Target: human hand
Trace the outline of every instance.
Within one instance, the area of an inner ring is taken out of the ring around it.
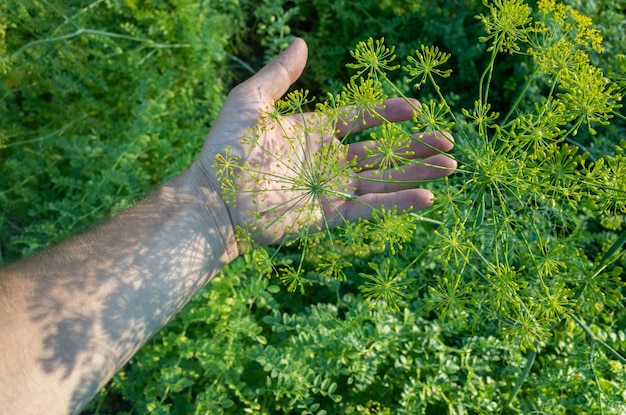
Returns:
[[[307,59],[307,48],[304,40],[296,39],[289,48],[255,75],[232,90],[208,137],[198,163],[212,184],[219,182],[231,193],[228,208],[233,229],[244,229],[252,233],[255,243],[270,244],[302,229],[318,230],[361,218],[370,218],[374,209],[396,206],[398,211],[423,209],[431,205],[433,196],[429,190],[414,188],[417,182],[436,179],[451,174],[456,167],[456,161],[442,153],[453,149],[452,137],[439,133],[423,133],[414,139],[406,150],[410,158],[421,159],[420,163],[410,164],[400,169],[383,170],[366,149],[372,142],[361,142],[348,145],[341,144],[339,140],[348,133],[354,133],[379,125],[384,121],[397,122],[412,119],[419,102],[400,99],[389,99],[376,109],[377,116],[364,116],[357,121],[331,123],[318,113],[295,114],[281,117],[271,109],[302,73]]]

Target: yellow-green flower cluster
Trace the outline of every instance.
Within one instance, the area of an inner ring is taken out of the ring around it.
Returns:
[[[542,20],[538,22],[540,32],[558,37],[566,37],[572,42],[577,45],[585,48],[590,47],[595,51],[600,53],[604,51],[602,44],[602,37],[599,30],[592,27],[593,23],[591,18],[582,14],[568,5],[556,2],[556,0],[539,0],[537,3],[538,10],[545,16]]]

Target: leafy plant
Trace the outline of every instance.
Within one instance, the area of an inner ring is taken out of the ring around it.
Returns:
[[[317,116],[299,131],[281,131],[285,137],[294,137],[295,154],[304,154],[303,169],[294,180],[273,171],[270,178],[250,166],[216,160],[223,176],[225,198],[232,200],[233,192],[253,192],[261,200],[265,183],[280,182],[285,193],[295,198],[284,203],[287,211],[301,199],[308,202],[302,211],[293,212],[299,219],[291,230],[294,237],[282,243],[283,247],[298,246],[303,255],[292,264],[276,253],[257,248],[259,271],[282,279],[290,291],[302,289],[316,277],[344,279],[352,260],[337,261],[348,252],[368,252],[370,269],[359,273],[364,281],[360,290],[370,300],[398,310],[409,306],[409,299],[422,299],[417,307],[473,331],[491,332],[528,354],[527,369],[503,406],[513,406],[521,386],[529,375],[534,359],[564,322],[572,321],[615,362],[626,363],[626,358],[587,329],[587,322],[602,319],[623,306],[622,251],[626,233],[613,235],[599,248],[585,249],[589,232],[599,217],[611,231],[622,227],[606,218],[620,218],[625,212],[624,140],[614,148],[615,153],[589,159],[576,139],[582,128],[593,136],[615,116],[623,120],[620,88],[592,63],[590,54],[603,52],[600,33],[589,19],[571,7],[548,0],[538,2],[536,16],[522,0],[503,0],[486,3],[487,13],[477,16],[487,31],[479,40],[487,45],[488,60],[478,84],[478,96],[472,107],[453,112],[438,82],[452,74],[444,67],[451,55],[435,47],[421,46],[402,68],[417,89],[429,83],[435,95],[428,102],[415,106],[417,117],[409,124],[390,123],[377,110],[390,90],[409,101],[387,74],[399,68],[393,48],[373,39],[358,44],[352,55],[356,62],[347,66],[357,71],[340,93],[316,105]],[[395,175],[422,161],[406,156],[411,140],[421,140],[420,130],[454,132],[459,172],[440,186],[435,208],[425,215],[393,212],[389,209],[374,213],[374,220],[360,222],[334,231],[322,228],[328,240],[313,273],[304,266],[313,243],[306,224],[333,195],[357,201],[348,188],[364,164],[362,159],[347,160],[340,147],[321,145],[321,150],[306,160],[309,143],[324,132],[344,129],[366,116],[380,117],[383,125],[379,132],[371,135],[374,144],[364,144],[365,158],[376,160],[366,167],[389,173],[385,181],[393,185]],[[533,68],[504,116],[493,110],[490,101],[498,59],[502,54],[532,57]],[[260,117],[278,121],[283,114],[305,112],[306,92],[294,92]],[[282,225],[283,212],[257,212],[256,221],[240,233],[240,240],[250,245],[256,231]],[[237,190],[229,180],[233,177],[250,177],[250,186]],[[414,222],[421,221],[432,228],[418,233]],[[243,140],[246,145],[258,145],[253,132]],[[528,91],[542,91],[539,99]]]
[[[214,119],[222,104],[229,79],[224,75],[229,62],[225,47],[238,27],[235,2],[221,2],[219,7],[211,2],[180,1],[173,4],[162,2],[146,4],[133,1],[90,1],[66,2],[47,0],[10,1],[0,4],[0,236],[1,246],[0,263],[12,261],[35,252],[129,206],[158,183],[185,169],[201,146],[203,129]]]
[[[303,80],[311,92],[295,92],[265,115],[274,116],[317,108],[336,127],[341,125],[342,105],[359,105],[372,111],[386,96],[411,96],[419,83],[420,117],[408,123],[386,123],[371,136],[348,134],[344,141],[375,140],[363,154],[394,174],[414,160],[405,148],[423,131],[438,129],[454,133],[459,172],[442,182],[423,184],[437,194],[434,208],[417,214],[381,208],[371,219],[316,233],[294,231],[294,238],[271,248],[253,250],[229,266],[123,368],[85,412],[90,413],[291,413],[396,414],[485,413],[622,414],[626,402],[624,275],[624,121],[619,102],[624,89],[624,0],[569,1],[567,6],[541,0],[533,13],[521,1],[501,0],[484,5],[477,1],[361,1],[357,9],[340,2],[288,0],[176,2],[11,0],[0,3],[0,249],[5,262],[38,250],[126,207],[157,183],[185,168],[200,147],[201,132],[217,113],[233,72],[247,75],[287,43],[292,35],[304,36],[313,52]],[[309,168],[309,182],[286,181],[285,186],[305,186],[311,200],[337,195],[346,185],[337,176],[325,181]],[[315,159],[320,172],[350,176],[355,166],[342,164],[327,149]],[[260,216],[241,240],[253,241],[254,226],[272,226]],[[345,45],[354,45],[351,69],[343,65],[351,56]],[[319,117],[311,128],[329,128]],[[359,40],[384,36],[385,42]]]

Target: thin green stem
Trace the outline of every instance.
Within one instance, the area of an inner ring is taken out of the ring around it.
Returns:
[[[235,55],[234,54],[226,53],[226,56],[238,64],[252,75],[256,74],[257,71],[253,68],[246,62],[241,59]]]
[[[617,111],[613,110],[612,112],[611,110],[611,114],[617,118],[622,120],[626,121],[626,116],[623,114]]]
[[[421,221],[441,226],[444,225],[444,222],[434,219],[429,218],[414,212],[410,212],[409,215],[414,218],[415,218],[419,221]]]
[[[600,339],[596,337],[589,327],[580,319],[573,313],[570,313],[569,316],[572,320],[578,324],[589,338],[591,340],[599,344],[612,356],[623,364],[626,364],[626,358],[605,342]]]
[[[515,111],[525,96],[537,73],[538,69],[536,67],[533,72],[528,78],[525,83],[522,89],[506,115],[503,119],[501,123],[502,125],[507,126],[508,121]]]
[[[187,44],[162,44],[149,39],[143,39],[127,35],[117,33],[98,30],[80,28],[74,32],[63,35],[42,39],[38,39],[30,42],[24,45],[8,56],[0,60],[0,63],[4,63],[16,58],[27,50],[36,46],[45,44],[58,42],[78,37],[84,35],[90,35],[127,40],[135,42],[148,44],[151,47],[159,49],[176,48],[187,48],[191,46]]]
[[[523,371],[514,388],[511,394],[505,403],[505,407],[511,407],[513,400],[515,399],[521,388],[521,387],[528,377],[537,355],[537,351],[531,351]]]
[[[500,37],[493,48],[490,60],[485,70],[481,76],[479,84],[479,98],[480,102],[484,105],[488,102],[489,92],[495,64],[495,60],[499,49],[500,49],[503,39],[504,38]]]

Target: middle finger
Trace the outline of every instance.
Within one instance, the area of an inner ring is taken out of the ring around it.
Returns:
[[[388,149],[380,142],[376,140],[368,140],[350,144],[348,150],[348,160],[356,160],[358,168],[379,168],[382,161],[385,155],[393,157],[411,159],[423,158],[450,151],[453,147],[453,138],[448,134],[437,132],[427,132],[411,136],[399,149],[391,149],[393,154],[387,154]]]

